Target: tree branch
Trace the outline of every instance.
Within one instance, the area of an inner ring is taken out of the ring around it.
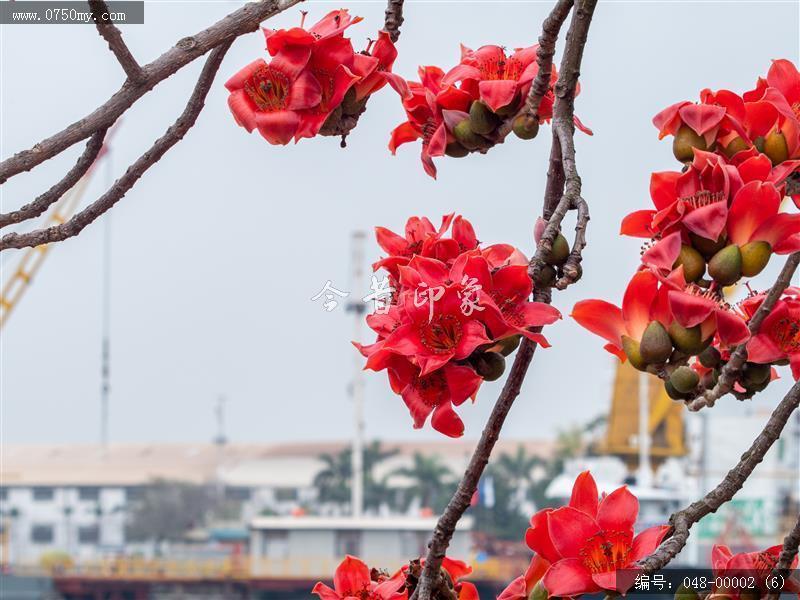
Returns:
[[[112,207],[136,182],[152,165],[159,161],[170,148],[180,141],[195,123],[204,106],[205,100],[224,56],[236,37],[231,37],[219,45],[210,53],[191,96],[183,112],[177,120],[153,146],[135,161],[107,192],[81,212],[62,224],[22,234],[14,233],[7,234],[0,239],[0,250],[33,246],[60,241],[76,235],[97,218]]]
[[[800,403],[800,382],[797,382],[791,389],[774,410],[763,430],[756,438],[737,464],[713,490],[700,499],[670,517],[670,537],[663,542],[654,553],[642,560],[639,564],[646,573],[651,573],[664,567],[682,550],[686,543],[692,526],[708,514],[715,512],[738,492],[780,435],[792,413]]]
[[[387,8],[385,12],[385,25],[384,29],[388,32],[393,43],[398,41],[400,34],[400,27],[404,21],[403,12],[403,4],[404,0],[388,0],[387,4]]]
[[[138,82],[128,80],[109,100],[85,117],[73,123],[60,132],[48,137],[29,149],[21,151],[0,163],[0,185],[16,174],[29,170],[96,132],[109,127],[136,101],[158,84],[192,61],[214,48],[243,34],[257,30],[261,22],[300,2],[302,0],[265,0],[260,2],[249,3],[228,15],[210,27],[192,36],[184,38],[154,61],[143,67],[144,78]]]
[[[784,580],[790,575],[792,563],[797,555],[800,544],[800,514],[794,527],[784,539],[783,547],[779,557],[778,562],[772,572],[772,575],[782,577]],[[767,600],[778,600],[781,590],[776,590],[767,596]]]
[[[0,228],[37,217],[57,201],[83,177],[90,168],[100,153],[107,130],[103,129],[93,134],[86,146],[84,151],[70,171],[57,183],[30,203],[23,206],[18,210],[0,214]]]
[[[509,411],[518,395],[537,346],[526,338],[520,346],[502,391],[495,404],[465,473],[454,494],[437,523],[430,541],[423,571],[413,596],[415,600],[430,600],[440,577],[441,564],[457,524],[467,508],[485,469]],[[588,30],[597,0],[583,0],[573,15],[559,81],[562,94],[557,96],[554,114],[561,118],[559,122],[554,117],[554,128],[563,128],[554,141],[558,140],[560,147],[552,149],[543,212],[548,210],[548,198],[561,194],[561,199],[555,210],[549,216],[545,233],[537,246],[536,256],[531,260],[531,269],[537,259],[545,255],[545,247],[548,243],[550,249],[564,217],[571,206],[579,207],[573,195],[580,196],[580,179],[577,174],[574,157],[572,116],[573,104],[571,96],[574,92]],[[550,303],[550,290],[548,286],[537,286],[533,299]],[[566,171],[566,191],[562,194],[563,185]],[[562,127],[565,119],[569,126]]]
[[[92,12],[98,33],[107,41],[110,50],[112,51],[125,72],[129,80],[136,82],[141,82],[144,78],[144,73],[141,67],[133,56],[123,39],[120,30],[111,22],[103,19],[101,15],[109,13],[108,7],[104,0],[89,0],[89,5]]]
[[[731,391],[747,359],[747,341],[737,347],[731,354],[730,358],[721,371],[717,382],[713,388],[705,391],[687,403],[688,410],[698,411],[705,407],[712,407],[718,399]],[[790,283],[793,276],[800,262],[800,252],[790,255],[775,282],[757,311],[749,321],[748,326],[751,335],[755,335],[763,322]]]

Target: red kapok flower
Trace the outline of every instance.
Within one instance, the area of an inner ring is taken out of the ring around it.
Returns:
[[[390,578],[380,577],[380,581],[372,580],[368,566],[358,558],[348,555],[336,569],[334,577],[334,587],[332,588],[319,581],[314,587],[312,593],[318,595],[321,600],[404,600],[408,597],[405,588],[405,576],[401,570]]]
[[[778,562],[783,545],[772,546],[762,551],[733,554],[726,545],[714,545],[711,554],[712,569],[715,580],[721,580],[739,577],[748,578],[752,577],[762,593],[774,591],[767,587],[768,580]],[[718,594],[738,600],[743,594],[741,589],[729,588],[722,589],[714,588],[711,594]],[[798,592],[800,588],[800,582],[795,574],[784,583],[783,591],[790,592]],[[790,568],[797,569],[798,560],[796,556]],[[746,597],[753,597],[750,593]]]
[[[398,53],[387,31],[380,30],[377,41],[371,42],[367,52],[354,54],[353,71],[361,78],[355,86],[356,94],[356,100],[359,101],[377,91],[386,85],[387,81],[385,73],[390,72]]]
[[[552,564],[544,575],[543,582],[550,596],[568,597],[605,590],[625,593],[633,583],[633,578],[626,577],[624,582],[617,579],[617,570],[635,570],[637,562],[653,552],[669,529],[667,525],[651,527],[634,536],[634,527],[638,514],[638,499],[625,487],[621,487],[599,500],[597,486],[589,471],[580,474],[574,485],[569,505],[558,509],[546,509],[538,512],[531,519],[531,525],[526,534],[526,542],[531,549]]]
[[[445,556],[442,560],[441,567],[446,573],[453,585],[453,589],[456,594],[456,600],[479,600],[479,596],[476,587],[470,582],[461,580],[472,572],[472,567],[462,561]],[[412,561],[412,566],[420,570],[425,566],[425,559],[423,558],[418,561]],[[402,570],[410,579],[411,566],[405,565]]]
[[[789,288],[783,298],[779,299],[762,323],[757,333],[747,343],[747,356],[749,361],[763,364],[767,364],[786,359],[790,361],[792,373],[795,380],[800,379],[800,299],[797,288]],[[759,302],[752,307],[753,313],[764,299],[763,294]]]

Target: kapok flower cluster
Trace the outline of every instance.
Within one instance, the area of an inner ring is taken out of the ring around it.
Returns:
[[[533,285],[527,272],[528,260],[519,250],[507,243],[481,247],[471,224],[464,217],[451,215],[444,216],[438,229],[427,218],[413,217],[407,221],[404,236],[381,227],[376,228],[377,243],[389,255],[373,264],[375,271],[384,270],[386,298],[366,320],[377,336],[376,342],[366,346],[354,343],[367,359],[365,368],[377,371],[386,370],[392,390],[402,397],[412,416],[415,428],[422,427],[430,415],[433,429],[452,437],[462,436],[465,427],[454,409],[470,398],[474,401],[481,383],[498,379],[505,369],[505,357],[515,350],[522,335],[547,348],[547,340],[541,333],[531,330],[553,323],[561,317],[559,311],[547,304],[530,301]]]
[[[349,26],[361,21],[361,17],[351,17],[346,9],[332,11],[307,30],[303,26],[279,30],[263,29],[270,61],[259,58],[242,69],[224,84],[230,93],[228,104],[237,123],[249,132],[256,130],[271,144],[283,145],[319,134],[326,125],[337,123],[343,116],[359,115],[363,110],[368,97],[386,84],[384,74],[390,71],[398,53],[386,31],[379,31],[377,40],[370,43],[364,52],[355,52],[350,39],[343,36]]]
[[[559,77],[554,66],[550,76],[550,88],[542,99],[538,109],[538,121],[522,112],[532,83],[538,72],[536,57],[538,45],[517,49],[509,55],[502,46],[487,45],[474,50],[462,46],[460,63],[447,72],[436,66],[423,66],[418,69],[419,81],[408,81],[395,74],[386,75],[390,83],[400,96],[408,119],[392,131],[389,148],[394,154],[399,145],[421,139],[421,159],[426,173],[435,178],[437,172],[432,158],[442,156],[463,157],[473,152],[484,152],[504,139],[511,130],[519,138],[526,140],[536,137],[540,123],[551,121],[554,101],[553,86]],[[584,132],[592,134],[576,117],[575,123]]]
[[[796,179],[800,170],[800,74],[789,60],[776,60],[754,89],[739,95],[728,90],[702,90],[699,103],[681,102],[662,110],[653,120],[661,138],[673,135],[673,154],[684,165],[681,171],[654,172],[650,180],[651,208],[635,211],[622,219],[621,234],[646,239],[641,258],[642,265],[629,284],[620,308],[600,300],[585,300],[575,305],[572,315],[581,325],[607,340],[606,349],[640,369],[668,376],[665,389],[675,400],[693,397],[702,376],[704,387],[714,386],[733,346],[747,342],[750,335],[747,322],[756,309],[754,298],[734,308],[725,301],[724,288],[761,274],[773,254],[784,255],[800,251],[800,215],[781,209],[789,179]],[[800,351],[800,313],[795,309],[796,295],[790,294],[779,304],[780,316],[769,319],[766,330],[748,344],[748,361],[733,389],[742,398],[764,389],[775,375],[771,365],[784,364]],[[796,379],[800,376],[800,357],[791,369]],[[794,196],[795,204],[800,206],[800,196]]]

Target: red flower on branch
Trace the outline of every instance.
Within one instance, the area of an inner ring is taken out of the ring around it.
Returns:
[[[757,598],[759,590],[762,594],[778,591],[768,587],[768,582],[773,570],[777,565],[782,548],[782,545],[775,545],[762,551],[733,554],[726,545],[714,545],[711,554],[712,569],[715,581],[722,581],[726,578],[735,578],[740,577],[744,579],[753,578],[758,589],[748,593],[741,589],[716,587],[712,588],[712,595],[724,596],[737,600],[744,597],[751,598],[755,592]],[[800,581],[795,574],[784,583],[783,591],[797,593],[800,589]],[[796,556],[789,568],[797,570],[798,560]]]
[[[763,321],[758,331],[749,341],[747,345],[747,356],[749,361],[764,364],[768,364],[788,360],[795,380],[800,380],[800,288],[788,288]],[[754,314],[766,295],[757,296],[757,301],[753,302],[749,308],[750,314]]]
[[[665,525],[651,527],[634,536],[634,527],[638,514],[638,499],[624,486],[599,499],[595,481],[587,470],[576,479],[568,507],[541,510],[531,518],[531,525],[526,534],[526,543],[538,555],[552,563],[544,575],[543,582],[550,596],[571,597],[606,590],[624,594],[633,583],[633,577],[618,578],[617,572],[621,570],[636,570],[638,561],[652,553],[661,542],[669,527]]]
[[[405,577],[401,570],[392,577],[377,575],[373,580],[368,566],[358,558],[348,555],[336,569],[334,577],[334,587],[332,588],[319,581],[313,588],[312,593],[317,595],[322,600],[406,600]]]

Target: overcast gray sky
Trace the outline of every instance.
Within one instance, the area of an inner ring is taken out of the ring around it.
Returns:
[[[461,212],[472,221],[482,241],[513,243],[529,254],[545,178],[548,131],[533,142],[510,141],[484,156],[439,160],[439,181],[428,178],[420,167],[418,146],[405,146],[392,158],[386,147],[389,131],[404,119],[398,97],[388,88],[374,98],[344,151],[333,138],[320,138],[279,149],[237,127],[228,112],[223,81],[240,67],[265,53],[259,32],[238,39],[226,57],[199,121],[183,141],[143,177],[113,211],[111,441],[208,441],[214,433],[213,402],[221,392],[228,396],[228,436],[234,441],[301,441],[348,437],[353,427],[347,391],[353,355],[351,317],[340,308],[330,313],[309,299],[328,281],[349,290],[349,232],[381,225],[400,231],[408,216]],[[607,409],[614,364],[599,340],[566,317],[576,300],[594,296],[617,302],[638,260],[638,242],[616,236],[621,217],[632,209],[647,206],[649,171],[676,168],[667,141],[660,143],[649,119],[668,103],[695,98],[702,87],[748,90],[774,57],[798,60],[798,2],[622,2],[600,1],[585,52],[577,114],[596,131],[594,138],[578,135],[578,162],[592,214],[582,282],[554,299],[566,318],[546,331],[554,347],[538,354],[504,432],[509,437],[544,437],[573,422],[587,420]],[[102,221],[94,224],[76,238],[57,245],[2,333],[2,431],[4,442],[95,442],[99,434]],[[3,26],[0,30],[2,89],[2,158],[31,145],[95,108],[120,86],[123,74],[92,26]],[[455,65],[461,42],[473,48],[490,42],[513,47],[534,44],[550,2],[407,2],[395,71],[411,79],[419,64]],[[117,177],[180,113],[203,61],[196,62],[156,88],[126,114],[113,142],[113,173]],[[183,36],[199,31],[237,7],[236,2],[147,2],[146,24],[122,27],[128,43],[139,62],[149,62]],[[401,399],[390,393],[385,374],[367,373],[366,429],[370,437],[425,439],[440,437],[431,428],[415,432]],[[22,205],[57,181],[83,148],[82,144],[0,187],[4,212]],[[366,19],[348,31],[357,49],[380,28],[385,4],[371,1],[335,3],[307,1],[303,6],[312,22],[340,4]],[[501,382],[483,386],[476,405],[460,408],[468,437],[477,437],[499,389]],[[269,22],[275,28],[298,24],[300,6]],[[789,372],[755,403],[768,406],[786,385]],[[4,281],[22,253],[10,250],[2,255]],[[107,177],[101,168],[84,201],[97,198]],[[370,261],[380,253],[370,234],[366,251]],[[367,279],[351,293],[367,294]]]

